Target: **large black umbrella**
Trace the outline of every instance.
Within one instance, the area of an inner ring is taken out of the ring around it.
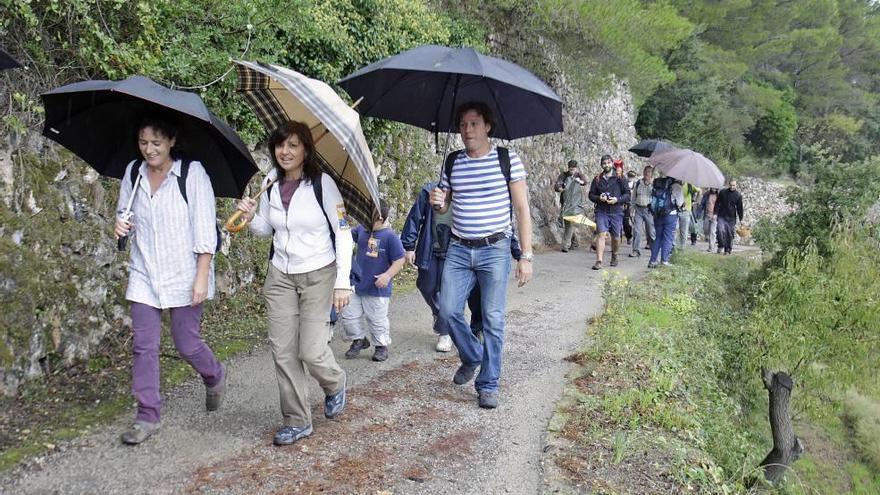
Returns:
[[[647,139],[641,141],[629,149],[630,152],[642,157],[650,157],[656,152],[674,149],[674,146],[666,140]]]
[[[18,68],[22,65],[4,51],[0,50],[0,70]]]
[[[191,159],[201,161],[210,177],[215,195],[219,197],[240,197],[252,176],[258,169],[246,146],[233,129],[209,111],[200,97],[193,93],[172,90],[141,76],[134,76],[121,81],[94,80],[70,84],[40,95],[46,112],[43,134],[76,154],[103,175],[122,178],[127,164],[132,160],[141,158],[136,139],[136,128],[142,115],[157,112],[178,124],[179,131],[176,148]]]
[[[339,85],[355,99],[364,98],[358,107],[363,115],[388,119],[413,125],[435,132],[456,132],[458,127],[452,122],[455,106],[465,102],[475,101],[487,103],[495,115],[496,124],[490,136],[508,140],[535,135],[562,131],[561,99],[551,88],[529,71],[511,62],[480,54],[471,48],[454,48],[432,45],[425,45],[382,60],[356,71],[340,81]]]

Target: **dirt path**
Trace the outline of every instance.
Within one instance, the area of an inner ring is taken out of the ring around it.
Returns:
[[[130,418],[122,418],[98,432],[63,445],[60,452],[3,475],[0,493],[371,493],[541,493],[543,486],[542,458],[547,423],[562,392],[569,364],[563,359],[576,350],[582,340],[589,317],[601,310],[601,274],[589,269],[594,258],[581,250],[565,254],[553,252],[536,256],[536,278],[523,289],[510,284],[500,407],[492,411],[478,409],[473,385],[456,386],[450,381],[458,362],[456,355],[434,353],[429,311],[416,292],[393,300],[391,357],[386,363],[371,363],[369,352],[352,361],[341,356],[348,345],[334,340],[333,347],[349,375],[349,404],[338,420],[323,419],[320,389],[313,387],[315,435],[288,448],[271,447],[271,438],[279,422],[277,390],[269,349],[265,346],[230,363],[230,393],[222,409],[210,415],[204,412],[202,387],[193,380],[166,396],[162,430],[139,448],[121,446],[116,438]],[[632,276],[645,270],[646,260],[623,257],[619,272]]]

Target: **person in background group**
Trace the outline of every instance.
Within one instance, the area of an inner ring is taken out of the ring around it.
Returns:
[[[731,180],[728,187],[724,189],[719,193],[714,209],[714,214],[717,221],[717,239],[718,243],[717,252],[727,255],[731,253],[737,218],[742,222],[743,212],[742,196],[737,190],[737,181]]]
[[[576,225],[572,222],[564,219],[563,217],[583,213],[583,187],[587,184],[587,179],[578,169],[578,163],[574,160],[570,160],[568,163],[567,171],[561,173],[554,186],[554,190],[560,193],[560,217],[563,222],[564,228],[561,252],[568,252],[569,249],[574,249],[578,247],[575,231]]]
[[[402,268],[405,262],[405,254],[400,239],[388,223],[389,207],[383,200],[370,228],[360,225],[352,230],[352,237],[356,247],[356,263],[360,276],[350,303],[342,310],[341,315],[346,340],[351,340],[351,346],[345,354],[346,358],[352,359],[358,356],[361,350],[368,348],[373,342],[375,349],[371,360],[381,362],[388,359],[388,347],[391,343],[390,324],[388,313],[392,291],[392,280]]]
[[[633,237],[633,227],[632,216],[633,214],[632,201],[624,204],[623,234],[626,239],[627,245],[631,245]],[[632,189],[636,181],[637,174],[631,170],[626,173],[627,184],[632,194]]]
[[[479,407],[496,409],[499,399],[499,383],[503,348],[508,274],[510,267],[511,213],[515,213],[523,251],[517,264],[516,277],[520,287],[532,278],[532,260],[531,225],[525,167],[514,151],[507,150],[510,166],[509,179],[502,169],[499,149],[491,145],[489,135],[494,125],[492,110],[483,102],[469,102],[458,107],[455,120],[465,147],[464,152],[455,152],[451,169],[443,171],[440,186],[432,192],[431,203],[442,213],[451,208],[453,212],[452,236],[444,267],[440,300],[440,317],[449,323],[454,343],[458,349],[461,363],[453,378],[455,384],[462,385],[470,381],[479,367],[480,371],[475,382]],[[464,319],[464,302],[475,284],[480,284],[483,322],[482,341],[474,335]]]
[[[604,155],[600,160],[601,173],[592,180],[588,198],[595,203],[596,223],[596,262],[591,269],[598,270],[602,268],[606,234],[611,234],[612,255],[610,266],[618,266],[618,254],[623,225],[623,205],[630,201],[630,191],[625,178],[615,172],[610,155]]]
[[[701,200],[701,210],[703,217],[703,232],[708,244],[707,252],[711,252],[715,249],[716,241],[716,234],[717,220],[714,211],[715,205],[717,201],[719,191],[715,188],[710,188],[705,191]]]
[[[655,236],[654,227],[654,218],[650,210],[651,202],[651,195],[653,187],[653,168],[650,166],[645,166],[643,170],[643,177],[635,181],[632,190],[631,200],[633,204],[633,236],[632,251],[628,257],[638,257],[641,255],[642,237],[644,237],[649,248],[652,244]]]
[[[694,196],[700,192],[700,189],[688,183],[682,183],[682,192],[684,201],[679,210],[677,230],[677,240],[676,244],[678,249],[683,249],[690,235],[691,228],[692,210]]]
[[[671,177],[659,177],[654,180],[652,189],[651,208],[654,219],[654,224],[656,231],[656,237],[651,249],[651,256],[648,266],[650,268],[656,268],[659,262],[663,265],[669,265],[670,257],[674,240],[674,235],[681,207],[684,202],[681,182]]]
[[[279,179],[260,196],[258,209],[255,200],[248,198],[238,202],[238,209],[244,212],[252,231],[258,236],[272,236],[272,251],[263,290],[267,305],[269,334],[279,391],[283,425],[277,430],[273,440],[274,445],[289,445],[313,433],[309,391],[309,376],[314,377],[325,393],[324,416],[331,419],[342,413],[346,400],[346,375],[337,362],[328,344],[327,321],[331,305],[339,312],[348,304],[351,296],[350,272],[351,268],[352,238],[343,200],[335,181],[320,170],[311,131],[303,122],[291,121],[274,130],[269,139],[270,156],[274,165],[263,184]]]
[[[206,410],[211,411],[218,409],[225,393],[227,372],[201,337],[200,319],[204,301],[214,296],[214,275],[213,258],[216,248],[215,199],[209,177],[199,161],[187,162],[188,171],[182,175],[183,160],[175,155],[177,132],[174,124],[160,116],[147,116],[139,123],[136,139],[142,158],[128,164],[120,190],[117,210],[125,209],[131,196],[136,195],[131,207],[132,219],[116,218],[115,229],[117,239],[132,235],[129,265],[129,279],[125,297],[131,304],[133,361],[131,390],[137,402],[136,421],[121,436],[122,442],[132,445],[142,443],[159,428],[161,404],[159,366],[159,352],[162,310],[169,309],[171,318],[171,334],[178,353],[199,373],[206,388]],[[185,177],[185,183],[182,187],[177,179]]]

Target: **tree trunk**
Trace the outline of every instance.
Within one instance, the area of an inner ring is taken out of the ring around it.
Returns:
[[[773,447],[759,466],[764,468],[764,474],[767,481],[774,484],[783,478],[790,465],[798,459],[804,451],[803,443],[794,435],[789,405],[793,382],[790,376],[783,372],[772,372],[762,368],[762,377],[769,396],[769,418],[773,440]]]

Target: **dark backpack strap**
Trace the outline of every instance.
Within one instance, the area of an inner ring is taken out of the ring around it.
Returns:
[[[133,191],[139,171],[138,161],[134,160],[131,167],[129,176],[131,185]]]
[[[511,165],[509,152],[508,148],[504,147],[497,147],[498,157],[502,172],[507,182],[510,183],[511,179]]]
[[[179,190],[184,200],[188,205],[188,200],[186,184],[187,179],[191,160],[182,157],[181,162],[180,174],[177,179]]]
[[[322,179],[323,173],[320,173],[317,181],[313,181],[313,190],[320,209],[327,222],[331,240],[334,250],[336,249],[335,236],[335,232],[323,204],[323,192]]]
[[[445,175],[449,184],[451,189],[451,175],[453,167],[455,161],[459,155],[464,150],[457,150],[448,154],[445,159],[444,168]]]

